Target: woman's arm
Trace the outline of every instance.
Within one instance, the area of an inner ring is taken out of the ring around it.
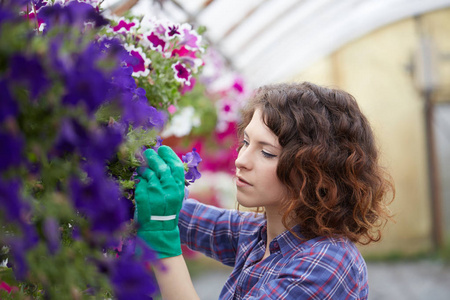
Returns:
[[[171,257],[161,259],[161,263],[153,267],[154,273],[159,286],[162,297],[165,300],[177,300],[181,299],[188,300],[198,300],[200,299],[195,290],[186,264],[183,255]]]

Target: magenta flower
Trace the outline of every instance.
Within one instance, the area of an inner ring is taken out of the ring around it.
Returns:
[[[178,55],[180,57],[190,57],[194,59],[198,58],[196,56],[196,55],[195,51],[191,51],[186,48],[187,47],[182,46],[182,47],[178,49],[174,49],[172,52],[171,56],[173,57],[176,55]]]
[[[221,120],[229,122],[234,122],[238,121],[239,115],[240,103],[239,103],[233,99],[229,98],[223,98],[219,100],[216,103],[217,112],[219,120]]]
[[[145,54],[141,48],[138,48],[131,45],[129,45],[124,47],[129,51],[129,55],[133,57],[132,62],[127,62],[127,66],[131,66],[133,69],[133,73],[132,75],[137,77],[142,76],[146,76],[149,74],[150,70],[148,67],[152,61],[148,58],[147,58]]]
[[[149,34],[145,35],[145,36],[149,43],[150,48],[153,50],[161,52],[164,52],[166,48],[166,42],[155,34],[156,33],[152,32],[148,35]]]
[[[243,78],[239,77],[237,77],[234,82],[234,83],[232,87],[234,89],[239,93],[244,93],[244,86],[245,86]]]
[[[183,95],[188,92],[192,91],[196,83],[196,78],[192,76],[191,77],[189,81],[189,84],[184,84],[180,92]]]
[[[11,286],[7,284],[8,283],[2,281],[0,284],[0,290],[4,290],[9,293],[13,292],[17,292],[19,290],[18,287],[14,286]]]
[[[172,64],[172,70],[173,68],[175,75],[175,79],[179,82],[187,85],[191,85],[190,84],[191,73],[190,70],[186,68],[186,67],[183,63],[177,62],[179,63]]]
[[[129,32],[132,27],[136,26],[136,22],[132,21],[128,23],[122,18],[121,18],[118,23],[117,25],[112,27],[113,32],[117,33],[124,32]]]
[[[190,25],[186,24],[182,24],[185,25],[189,25],[187,26],[183,26],[184,28],[182,29],[183,33],[183,37],[181,43],[180,41],[180,45],[184,45],[188,50],[195,50],[200,49],[201,36],[195,31],[191,30]]]
[[[175,25],[175,24],[172,26],[168,26],[168,30],[166,30],[165,34],[168,39],[171,39],[177,35],[181,35],[180,31],[179,30],[179,25]]]

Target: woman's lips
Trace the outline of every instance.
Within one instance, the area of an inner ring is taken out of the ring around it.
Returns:
[[[237,176],[236,184],[238,188],[239,187],[252,186],[251,184],[246,181],[246,180],[239,176]]]

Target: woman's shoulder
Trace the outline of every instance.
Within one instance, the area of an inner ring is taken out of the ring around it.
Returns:
[[[346,269],[350,268],[354,269],[357,273],[366,272],[366,264],[363,257],[355,244],[345,237],[329,237],[323,236],[301,242],[293,248],[290,254],[290,261],[295,264],[296,262],[303,261],[309,261],[329,267],[337,269],[341,268]]]
[[[333,294],[335,298],[339,299],[344,298],[351,294],[356,297],[349,297],[352,299],[359,298],[363,295],[367,295],[368,284],[367,267],[361,254],[354,244],[346,238],[336,237],[318,237],[313,239],[301,242],[283,257],[284,264],[280,271],[280,277],[285,277],[290,279],[296,286],[302,286],[306,288],[319,289],[328,296]]]
[[[192,215],[198,216],[202,216],[202,218],[208,218],[220,216],[225,220],[233,225],[239,225],[240,229],[247,231],[256,231],[266,223],[266,221],[263,214],[246,211],[239,211],[235,209],[231,209],[223,208],[203,203],[197,200],[189,198],[183,202],[182,213]]]

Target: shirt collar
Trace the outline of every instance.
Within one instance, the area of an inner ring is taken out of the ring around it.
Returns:
[[[276,251],[278,247],[284,257],[288,252],[292,250],[301,248],[301,244],[306,241],[302,239],[299,239],[303,237],[299,230],[300,226],[296,225],[290,230],[292,231],[287,230],[282,233],[274,238],[275,239],[271,242],[270,249],[272,251]],[[267,222],[264,222],[260,229],[260,239],[264,241],[265,245],[267,242]],[[295,236],[291,231],[295,232],[298,237]]]

